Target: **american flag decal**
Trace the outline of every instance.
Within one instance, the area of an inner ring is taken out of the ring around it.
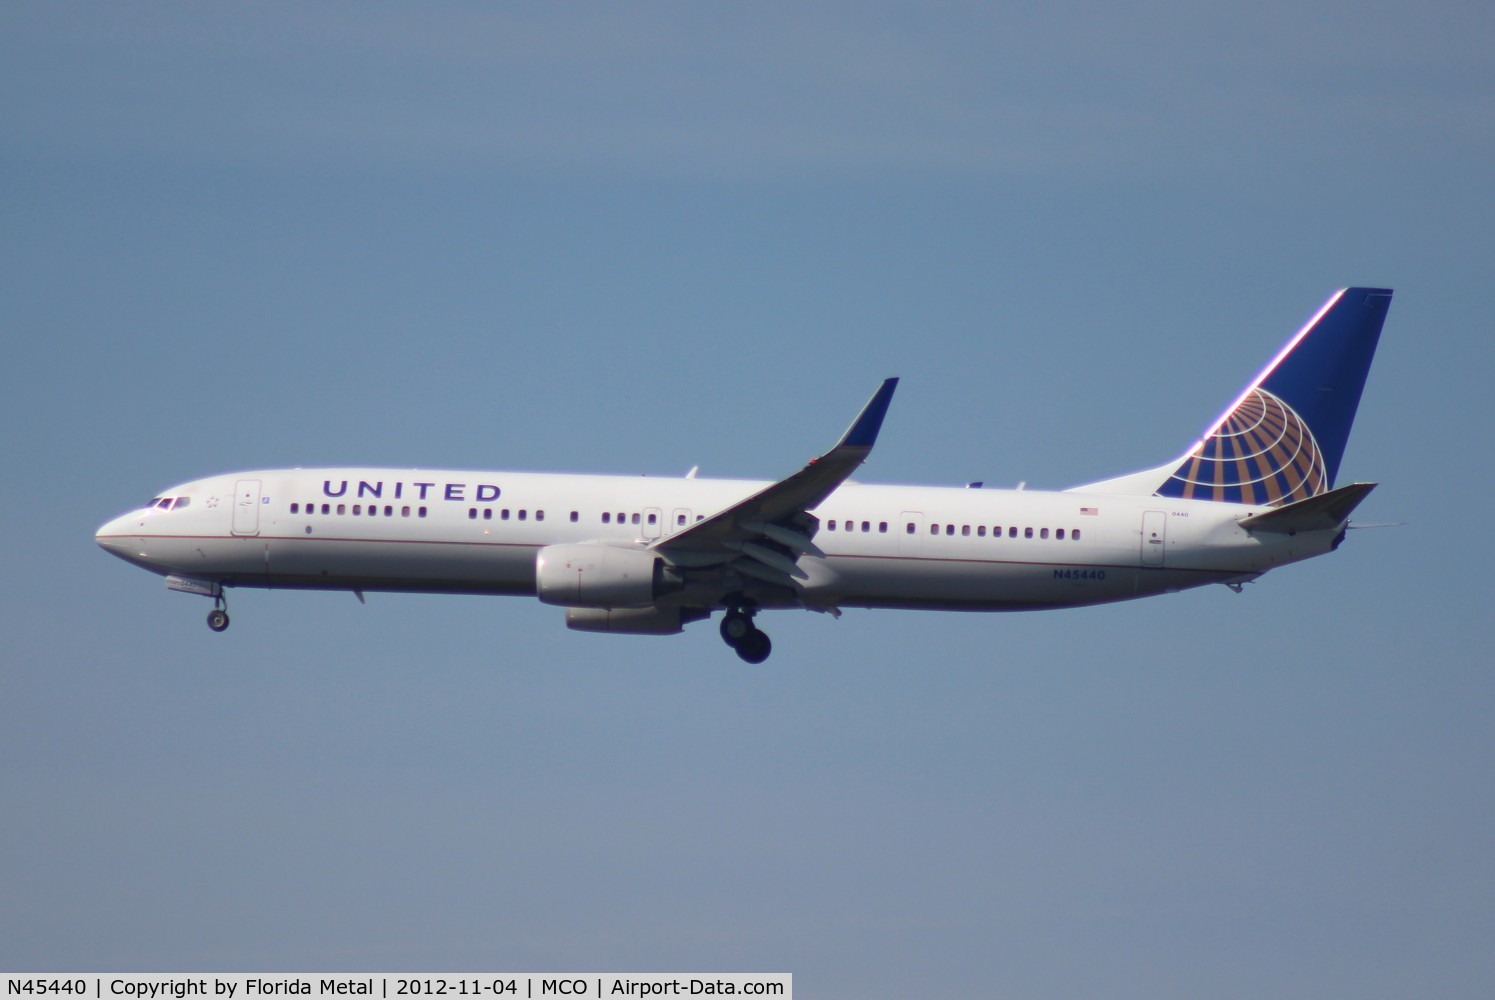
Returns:
[[[1080,507],[1080,514],[1083,515],[1095,516],[1099,513],[1098,508],[1094,507]]]

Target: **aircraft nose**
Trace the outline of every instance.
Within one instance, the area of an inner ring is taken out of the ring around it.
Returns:
[[[138,535],[134,533],[136,526],[136,516],[127,514],[116,518],[102,525],[95,534],[95,541],[102,548],[112,554],[133,562],[144,553],[138,552],[139,544]]]

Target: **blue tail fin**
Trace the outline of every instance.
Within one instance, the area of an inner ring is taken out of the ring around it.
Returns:
[[[1392,295],[1389,289],[1355,287],[1338,291],[1290,341],[1190,450],[1170,465],[1077,489],[1276,506],[1322,494],[1333,488]]]
[[[1336,294],[1250,385],[1182,461],[1156,493],[1161,496],[1277,505],[1332,490],[1393,292],[1387,289],[1347,288]]]

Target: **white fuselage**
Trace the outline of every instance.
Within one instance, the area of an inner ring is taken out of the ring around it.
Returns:
[[[756,481],[493,472],[337,468],[246,472],[192,481],[162,494],[170,502],[122,515],[99,529],[98,542],[118,556],[164,576],[216,583],[220,586],[535,595],[537,553],[547,545],[596,541],[641,548],[733,505],[770,484]],[[808,576],[792,605],[825,610],[840,607],[1014,610],[1093,604],[1252,578],[1273,567],[1322,554],[1333,546],[1337,531],[1253,535],[1237,522],[1267,507],[1116,494],[869,485],[847,482],[812,511],[820,523],[813,542],[825,556],[801,555],[797,564]]]

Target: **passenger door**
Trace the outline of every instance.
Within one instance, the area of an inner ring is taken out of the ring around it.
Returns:
[[[252,536],[258,534],[259,509],[261,505],[261,481],[256,478],[236,481],[232,521],[232,534],[240,536]]]

